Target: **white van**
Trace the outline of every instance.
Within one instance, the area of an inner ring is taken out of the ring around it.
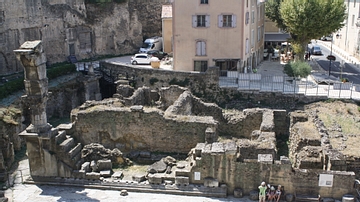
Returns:
[[[163,38],[158,36],[154,36],[156,37],[149,38],[145,40],[142,46],[139,51],[141,53],[146,53],[151,50],[157,50],[161,51],[163,47]]]

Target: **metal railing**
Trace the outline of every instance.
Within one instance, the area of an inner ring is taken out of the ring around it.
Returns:
[[[326,96],[329,98],[358,99],[360,99],[360,85],[356,85],[349,82],[345,83],[339,82],[335,82],[331,84],[324,84],[318,85],[314,80],[309,78],[297,79],[292,77],[282,76],[264,76],[260,74],[252,74],[254,73],[247,74],[235,72],[227,71],[226,73],[222,72],[221,75],[227,75],[225,76],[220,76],[219,81],[220,87],[225,88],[236,88],[240,91],[249,91],[272,92],[281,92],[285,94],[303,94],[307,96]]]

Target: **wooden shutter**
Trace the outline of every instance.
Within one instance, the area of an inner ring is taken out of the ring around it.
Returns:
[[[232,25],[230,26],[235,27],[236,27],[236,15],[232,15]]]
[[[206,27],[210,27],[210,17],[211,16],[207,15],[205,17],[205,25]]]
[[[197,27],[197,17],[198,16],[194,15],[192,17],[192,25],[193,27]]]
[[[201,55],[201,41],[197,41],[196,44],[196,55],[199,56]]]
[[[202,56],[206,55],[206,43],[203,41],[199,42],[201,43],[201,55],[204,55]]]
[[[218,27],[223,27],[223,15],[219,15],[218,18]]]

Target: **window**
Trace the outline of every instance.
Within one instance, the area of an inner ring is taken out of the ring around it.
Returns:
[[[200,4],[208,4],[208,0],[200,0]]]
[[[246,6],[248,9],[248,4],[249,2],[248,1],[250,0],[246,0]]]
[[[205,41],[197,41],[196,44],[196,56],[206,56],[206,45]]]
[[[194,71],[203,72],[207,71],[207,67],[208,67],[207,61],[194,61]]]
[[[251,32],[251,47],[254,47],[254,41],[255,43],[254,38],[255,38],[254,33],[254,29],[252,29]]]
[[[219,15],[218,18],[218,26],[221,27],[236,27],[236,16],[234,15]]]
[[[251,23],[254,23],[255,21],[255,13],[253,9],[251,16]]]
[[[249,12],[246,12],[245,19],[245,24],[247,25],[249,22]]]
[[[260,26],[258,26],[257,33],[257,41],[260,41],[261,37],[261,31]]]
[[[192,16],[192,21],[193,27],[209,27],[210,25],[210,16],[208,15],[196,15]]]
[[[232,15],[223,15],[223,27],[232,27]]]
[[[355,20],[355,15],[352,15],[352,26],[354,26]]]
[[[245,47],[245,53],[248,54],[249,52],[249,40],[247,37]]]

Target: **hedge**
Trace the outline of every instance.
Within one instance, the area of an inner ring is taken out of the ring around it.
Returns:
[[[17,91],[24,90],[24,78],[22,75],[22,77],[15,79],[11,80],[0,86],[0,100],[3,99]],[[73,64],[60,64],[62,65],[57,65],[47,69],[47,76],[49,80],[51,80],[57,77],[69,74],[75,72],[76,72],[76,66]]]

